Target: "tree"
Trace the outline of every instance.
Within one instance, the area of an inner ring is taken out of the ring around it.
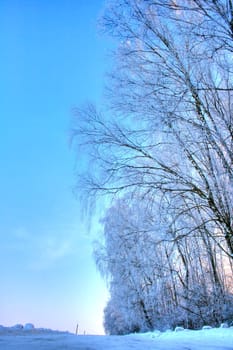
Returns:
[[[232,299],[228,294],[230,289],[225,280],[228,273],[220,267],[222,263],[221,250],[210,241],[206,242],[199,236],[194,235],[177,240],[168,240],[167,226],[163,225],[163,230],[155,206],[149,209],[146,201],[126,197],[117,200],[113,206],[107,211],[103,220],[104,228],[103,243],[97,245],[95,251],[95,257],[97,265],[107,279],[109,284],[111,297],[105,311],[105,330],[111,334],[121,334],[138,331],[172,328],[178,325],[194,328],[199,328],[206,324],[218,325],[230,316],[226,314],[226,307],[231,308]],[[230,263],[225,261],[225,266],[230,267]],[[167,237],[166,242],[163,237]]]
[[[227,51],[231,48],[231,38],[227,30],[221,47],[219,43],[220,36],[215,37],[216,21],[225,21],[231,6],[215,7],[210,0],[205,3],[197,1],[189,1],[182,6],[177,3],[148,1],[122,0],[112,8],[105,20],[107,29],[124,41],[117,52],[118,64],[116,72],[112,74],[109,95],[111,103],[111,110],[117,111],[113,123],[106,120],[92,108],[86,109],[83,114],[84,118],[74,131],[74,135],[85,136],[88,144],[92,144],[94,150],[95,165],[98,161],[101,170],[99,178],[92,176],[88,179],[91,189],[115,192],[130,189],[147,192],[174,193],[175,201],[178,195],[183,202],[182,208],[187,212],[195,210],[206,229],[214,240],[216,235],[226,238],[222,247],[229,255],[233,255],[232,232],[232,182],[233,178],[232,123],[231,95],[233,90],[231,81],[232,67]],[[206,36],[212,54],[206,56]]]
[[[216,299],[226,298],[225,274],[222,268],[222,262],[233,258],[233,176],[232,75],[233,71],[232,60],[233,18],[232,1],[192,0],[182,1],[120,0],[110,4],[103,21],[107,31],[119,41],[119,46],[116,52],[116,68],[110,75],[108,87],[108,110],[104,116],[92,106],[77,111],[78,117],[73,129],[74,141],[86,147],[91,157],[92,167],[81,186],[93,194],[100,193],[112,194],[118,197],[136,198],[144,203],[144,212],[156,214],[160,226],[157,233],[161,239],[162,253],[160,268],[165,261],[169,272],[164,280],[170,284],[163,284],[163,290],[169,291],[173,309],[175,304],[203,319],[209,305],[214,305]],[[218,322],[224,313],[220,309],[213,322]],[[166,297],[163,303],[163,315],[168,298]],[[177,293],[177,283],[184,289]],[[143,230],[144,240],[150,239]],[[190,310],[189,302],[192,298],[194,302]],[[205,280],[206,272],[210,278]],[[199,264],[200,268],[196,269],[195,264]],[[133,279],[138,272],[133,272]],[[120,269],[118,262],[115,268]]]

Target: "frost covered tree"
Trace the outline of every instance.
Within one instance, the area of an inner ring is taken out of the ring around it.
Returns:
[[[158,219],[156,207],[150,208],[146,207],[146,202],[128,198],[120,198],[107,212],[103,221],[104,227],[104,239],[102,243],[95,246],[95,258],[98,267],[109,283],[111,297],[105,311],[105,330],[111,334],[120,334],[138,331],[150,330],[156,328],[160,329],[173,328],[178,324],[187,327],[197,328],[207,324],[217,325],[230,316],[226,308],[230,309],[233,301],[229,294],[230,285],[223,278],[229,277],[229,272],[225,271],[222,265],[222,250],[208,242],[203,241],[200,237],[194,236],[177,241],[169,240],[168,229],[165,222]],[[230,268],[230,261],[225,262],[225,267]]]
[[[225,312],[219,307],[223,304],[227,294],[233,293],[229,281],[232,276],[233,238],[233,146],[232,102],[233,86],[232,80],[233,66],[232,58],[233,44],[233,8],[231,0],[179,0],[175,1],[131,0],[120,0],[116,2],[109,2],[103,21],[104,29],[118,41],[118,47],[115,53],[115,68],[109,75],[107,91],[108,102],[104,113],[100,113],[92,106],[77,111],[73,129],[74,143],[83,146],[90,156],[90,170],[82,177],[81,187],[86,189],[89,195],[99,193],[112,194],[116,200],[124,196],[144,202],[142,218],[155,217],[159,227],[153,231],[153,236],[160,237],[160,267],[167,266],[169,272],[155,282],[160,281],[164,295],[168,293],[165,300],[161,299],[163,315],[171,300],[172,309],[176,305],[199,318],[193,326],[200,324],[200,314],[204,322],[208,309],[218,301],[219,311],[212,312],[212,323],[218,323]],[[106,264],[106,269],[112,277],[111,287],[124,283],[119,279],[114,280],[117,271],[123,268],[128,280],[130,269],[123,260]],[[156,292],[152,291],[153,307],[141,308],[132,308],[148,327],[154,323],[155,298]],[[107,310],[112,310],[118,299],[130,310],[131,305],[113,289],[114,298]],[[117,232],[116,237],[127,241],[125,230],[121,225],[121,236],[116,221],[109,226]],[[139,295],[144,290],[140,282],[134,290],[134,305],[140,305]],[[138,240],[139,248],[149,240],[146,230],[142,230],[142,239],[134,237],[133,242]],[[117,249],[111,234],[106,242],[106,254],[112,245]],[[146,263],[152,267],[157,256],[152,256]],[[144,275],[142,263],[139,276],[143,279]],[[133,269],[133,280],[138,276],[137,270]],[[137,253],[133,248],[132,259],[136,259]],[[147,226],[147,220],[143,219],[143,225]],[[189,302],[192,298],[193,302],[191,309]],[[136,231],[140,232],[141,223]]]
[[[230,2],[220,1],[182,1],[182,6],[178,2],[122,0],[108,9],[105,19],[105,26],[113,35],[119,38],[119,48],[116,53],[117,67],[112,73],[108,93],[112,116],[105,119],[92,108],[87,108],[77,119],[77,129],[74,125],[74,135],[84,137],[84,143],[92,144],[92,154],[99,167],[98,173],[87,178],[92,190],[126,191],[130,188],[134,191],[173,193],[176,201],[177,196],[183,201],[182,210],[175,208],[178,216],[194,211],[214,240],[216,236],[222,237],[225,241],[222,247],[231,255],[233,254],[232,234],[232,183],[233,179],[232,154],[232,55],[231,9]],[[216,30],[217,23],[222,30]]]

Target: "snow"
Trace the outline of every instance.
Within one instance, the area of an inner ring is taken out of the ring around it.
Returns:
[[[61,332],[44,329],[38,329],[25,325],[23,328],[7,327],[0,326],[0,349],[3,350],[89,350],[102,350],[106,349],[117,350],[143,350],[141,349],[154,350],[233,350],[233,327],[227,328],[203,329],[198,331],[186,330],[176,332],[168,331],[163,333],[158,331],[141,334],[134,334],[123,336],[107,336],[85,335],[76,335],[66,332]]]

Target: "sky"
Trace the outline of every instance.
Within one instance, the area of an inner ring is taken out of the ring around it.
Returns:
[[[82,215],[82,203],[78,202],[73,193],[75,182],[74,168],[76,156],[69,146],[69,132],[73,108],[89,101],[99,104],[102,99],[105,73],[108,61],[108,41],[98,33],[96,21],[103,8],[103,1],[99,0],[0,0],[0,7],[0,181],[0,255],[1,277],[0,300],[0,324],[10,326],[19,323],[33,322],[37,327],[46,327],[74,332],[78,322],[80,333],[103,334],[102,319],[102,312],[108,297],[107,289],[96,269],[92,257],[92,241],[101,229],[95,221],[89,233]]]

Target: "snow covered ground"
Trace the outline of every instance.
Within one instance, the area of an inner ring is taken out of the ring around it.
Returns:
[[[233,327],[228,328],[208,329],[197,331],[186,330],[177,332],[168,331],[163,333],[156,332],[141,334],[135,334],[124,336],[116,336],[76,335],[48,330],[40,329],[35,329],[28,327],[28,329],[13,328],[0,327],[0,349],[3,350],[105,350],[109,349],[116,350],[189,350],[233,350]]]

